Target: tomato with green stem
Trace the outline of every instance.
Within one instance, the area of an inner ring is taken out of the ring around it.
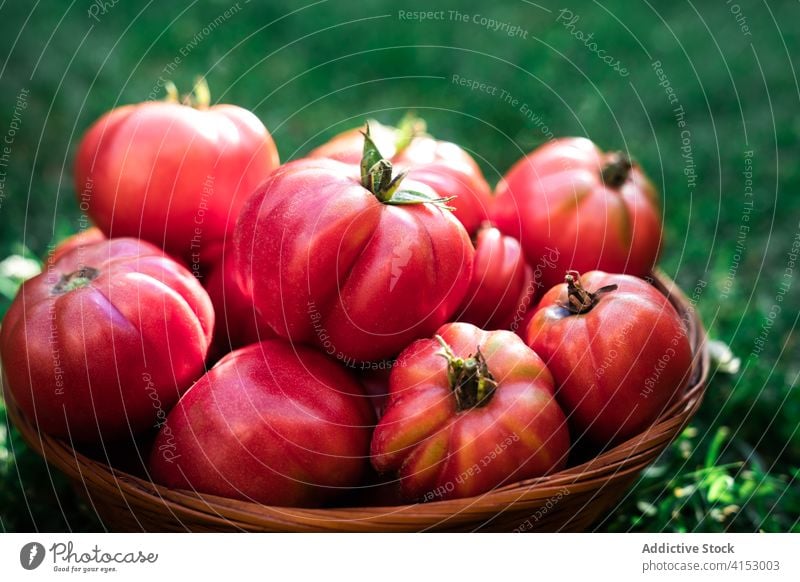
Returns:
[[[327,159],[303,159],[283,165],[250,198],[239,219],[235,238],[240,275],[262,318],[280,335],[296,342],[313,343],[330,355],[346,363],[381,360],[395,356],[414,339],[430,334],[453,315],[466,293],[472,268],[474,251],[469,236],[447,206],[448,200],[402,173],[394,175],[392,162],[382,157],[368,133],[362,137],[364,150],[360,168]]]
[[[453,143],[439,140],[427,134],[425,121],[409,113],[397,127],[386,126],[374,121],[369,122],[372,137],[378,148],[396,168],[408,171],[408,178],[432,188],[440,197],[452,199],[453,212],[470,234],[474,234],[489,215],[492,198],[491,190],[475,160],[461,147]],[[355,127],[336,136],[310,153],[311,157],[328,158],[351,164],[360,164],[363,143],[361,129]]]
[[[279,164],[278,153],[272,137],[258,118],[246,109],[230,104],[211,104],[207,85],[201,79],[192,95],[180,102],[173,85],[166,101],[151,101],[119,107],[107,113],[92,125],[79,145],[75,166],[76,191],[81,206],[107,237],[133,236],[148,241],[186,262],[198,263],[210,247],[215,246],[232,233],[238,213],[250,194]]]
[[[468,323],[450,323],[440,328],[434,339],[422,339],[410,345],[399,357],[391,372],[388,405],[373,434],[371,449],[373,467],[383,473],[396,473],[403,499],[429,501],[478,495],[496,487],[556,471],[565,465],[570,444],[566,418],[554,395],[552,376],[539,356],[511,331],[484,331]]]

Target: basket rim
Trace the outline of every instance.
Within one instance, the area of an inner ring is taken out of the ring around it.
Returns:
[[[667,297],[686,323],[693,354],[692,370],[686,386],[651,426],[641,433],[602,452],[596,456],[552,474],[508,484],[476,496],[411,504],[312,508],[273,506],[184,490],[172,489],[120,470],[77,451],[64,441],[41,432],[26,418],[7,389],[4,375],[2,381],[8,416],[29,446],[46,461],[90,492],[93,487],[114,488],[130,510],[129,498],[166,507],[173,516],[199,513],[205,522],[219,521],[229,527],[233,521],[269,518],[270,522],[290,528],[301,523],[314,528],[329,522],[375,522],[385,527],[390,522],[414,517],[422,528],[427,524],[447,522],[455,523],[473,520],[477,516],[496,514],[499,509],[535,504],[562,492],[585,493],[601,488],[612,479],[635,478],[683,429],[700,406],[708,380],[710,364],[705,329],[693,306],[675,283],[657,268],[648,280]]]

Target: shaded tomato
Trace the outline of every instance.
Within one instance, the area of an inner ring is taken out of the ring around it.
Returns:
[[[454,143],[438,140],[425,133],[425,122],[418,118],[407,116],[398,127],[386,126],[373,121],[369,123],[371,135],[378,148],[399,171],[407,171],[410,179],[427,185],[443,198],[453,198],[450,202],[454,213],[470,234],[476,232],[482,222],[488,218],[492,197],[491,190],[475,160],[465,150]],[[336,136],[310,153],[310,157],[328,158],[351,164],[359,164],[362,156],[363,144],[363,128],[354,128]]]
[[[644,276],[650,272],[657,260],[661,243],[662,221],[658,194],[639,166],[622,153],[604,153],[590,140],[583,138],[565,138],[549,142],[515,164],[498,185],[493,210],[493,221],[504,233],[519,238],[531,266],[542,270],[542,281],[546,289],[561,282],[567,270],[589,271],[593,269]]]
[[[109,237],[134,236],[147,240],[186,262],[197,261],[206,246],[216,244],[232,231],[239,212],[247,198],[279,163],[276,147],[268,131],[255,115],[240,107],[225,104],[208,106],[207,93],[199,91],[205,98],[190,106],[174,102],[148,102],[120,107],[104,115],[89,129],[80,144],[76,160],[75,177],[78,199],[96,225]]]
[[[513,327],[514,332],[525,319],[535,292],[531,268],[527,265],[519,242],[512,237],[503,235],[497,228],[486,226],[479,231],[476,238],[474,266],[469,289],[460,309],[460,313],[455,319],[473,324],[484,329],[508,329]]]
[[[25,283],[5,317],[0,335],[0,348],[11,394],[26,414],[43,432],[78,441],[119,438],[156,426],[185,389],[204,371],[204,362],[210,342],[214,319],[212,304],[199,282],[185,269],[154,246],[136,239],[120,238],[76,248],[49,265],[45,272]]]
[[[213,304],[215,313],[215,327],[212,345],[212,357],[216,358],[234,349],[276,337],[275,333],[262,319],[256,310],[252,298],[247,293],[237,277],[235,254],[233,244],[228,244],[216,264],[212,265],[203,282]]]
[[[190,388],[170,413],[156,440],[151,454],[150,467],[154,480],[167,486],[272,505],[291,506],[318,506],[359,483],[367,466],[370,432],[374,419],[371,408],[353,377],[341,366],[312,349],[292,345],[281,340],[269,340],[230,353]]]
[[[564,467],[570,443],[565,416],[554,397],[552,377],[539,356],[510,331],[485,332],[467,323],[452,323],[439,328],[437,339],[421,339],[409,346],[399,357],[391,373],[388,405],[375,430],[371,444],[372,464],[379,472],[397,472],[402,495],[405,499],[428,501],[478,495],[501,485],[542,475]]]
[[[392,165],[380,155],[368,139],[360,179],[356,167],[326,159],[303,159],[282,166],[259,188],[243,210],[237,226],[236,237],[240,274],[261,316],[277,333],[294,341],[316,344],[326,353],[346,362],[380,360],[393,357],[414,339],[430,334],[455,313],[468,288],[474,252],[466,231],[432,190],[409,179],[392,178]]]
[[[529,325],[527,343],[544,358],[556,381],[558,399],[570,418],[575,438],[585,435],[599,445],[621,442],[640,433],[653,423],[677,393],[688,381],[693,359],[691,346],[681,318],[665,296],[646,282],[635,277],[594,271],[580,276],[574,272],[568,274],[565,283],[552,288],[542,299]]]

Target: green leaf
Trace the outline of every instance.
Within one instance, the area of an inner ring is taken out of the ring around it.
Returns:
[[[640,500],[636,504],[637,507],[643,514],[651,517],[657,515],[657,510],[656,506],[649,502]]]
[[[722,500],[733,486],[734,480],[732,476],[725,474],[723,474],[716,477],[711,483],[708,489],[707,496],[708,502],[715,503]]]
[[[383,157],[372,139],[370,135],[370,127],[368,122],[363,133],[364,137],[364,144],[362,158],[360,165],[361,175],[361,184],[372,191],[372,171],[378,163],[382,161]]]
[[[397,205],[408,205],[430,203],[438,206],[443,209],[454,210],[454,208],[447,205],[454,197],[441,198],[441,197],[420,191],[404,190],[399,190],[394,193],[390,199],[386,201],[388,204]]]

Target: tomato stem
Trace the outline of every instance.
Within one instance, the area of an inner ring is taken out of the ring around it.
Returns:
[[[448,368],[447,372],[449,383],[455,397],[458,411],[485,406],[491,399],[497,387],[497,383],[489,370],[485,359],[478,345],[475,354],[463,359],[455,355],[451,348],[441,336],[437,335],[434,337],[443,349],[436,353],[446,359]]]
[[[84,266],[79,269],[68,274],[62,275],[59,281],[52,288],[52,293],[57,295],[67,293],[76,289],[85,287],[99,275],[100,271],[92,267]]]
[[[402,171],[393,177],[394,168],[391,162],[383,157],[370,135],[369,123],[367,123],[364,134],[364,145],[362,159],[360,163],[361,185],[372,193],[381,203],[395,205],[408,205],[430,203],[445,209],[454,210],[446,204],[454,197],[443,198],[436,195],[433,191],[427,192],[409,190],[400,188],[401,183],[407,175],[409,171]]]
[[[598,302],[602,295],[614,291],[619,287],[615,284],[609,285],[600,288],[593,292],[590,292],[583,287],[580,279],[580,275],[577,271],[569,270],[564,278],[567,285],[567,301],[560,304],[572,314],[581,314],[586,313],[592,309]]]
[[[628,178],[631,170],[633,166],[632,162],[628,156],[621,152],[615,152],[608,155],[607,161],[601,172],[601,177],[604,184],[610,188],[617,189],[623,185]]]
[[[204,77],[197,77],[192,92],[181,97],[175,84],[171,81],[167,81],[164,85],[166,93],[164,100],[168,103],[178,103],[198,109],[208,109],[211,100],[209,87],[207,82]]]

